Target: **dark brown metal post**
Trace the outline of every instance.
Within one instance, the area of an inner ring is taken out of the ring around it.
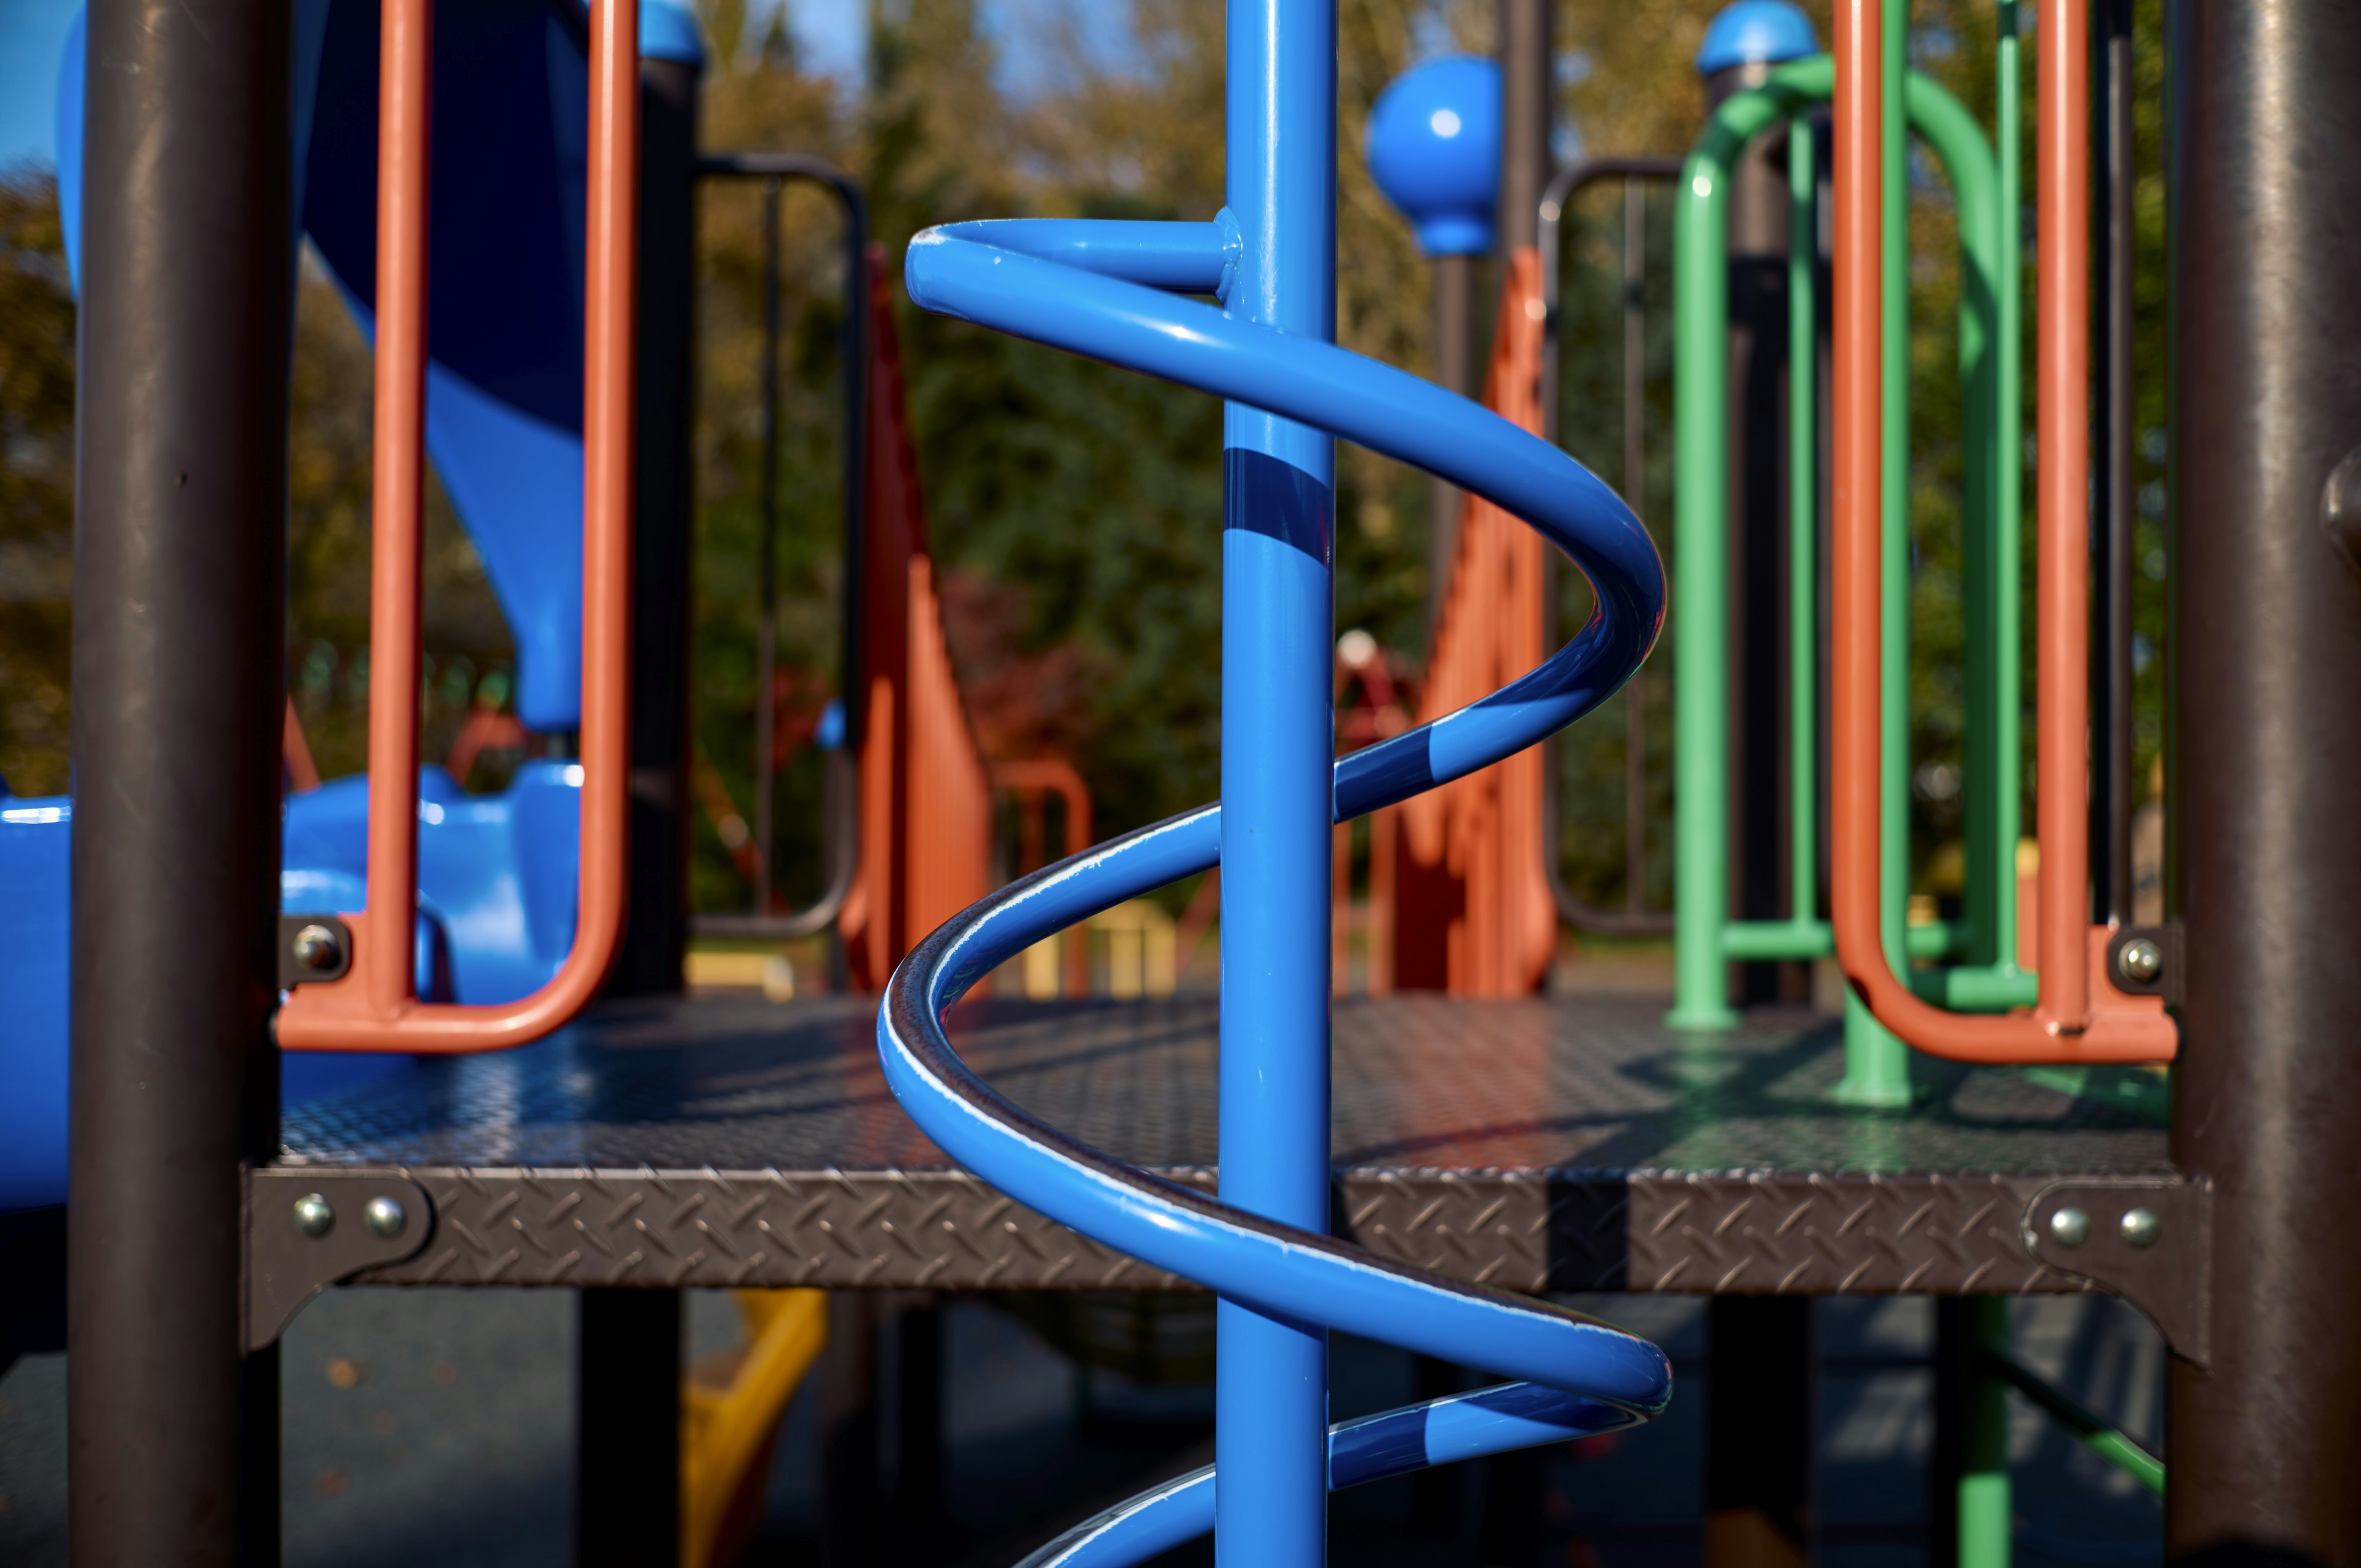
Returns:
[[[758,563],[758,606],[754,723],[754,842],[756,865],[751,911],[758,919],[771,914],[774,870],[774,850],[775,718],[776,711],[777,544],[781,403],[779,360],[781,333],[781,211],[784,180],[774,174],[763,180],[762,218],[763,227],[762,412],[763,422]]]
[[[1622,495],[1627,504],[1644,520],[1645,340],[1644,301],[1645,260],[1645,188],[1640,181],[1624,180],[1624,239],[1622,251],[1623,378],[1624,444],[1621,475]],[[1623,914],[1633,921],[1644,918],[1646,900],[1647,828],[1645,672],[1635,675],[1623,689],[1625,743],[1624,817],[1626,881]],[[1551,844],[1546,851],[1554,855],[1558,846]]]
[[[603,1288],[579,1291],[577,1361],[577,1562],[583,1568],[669,1568],[678,1560],[682,1293],[673,1289]]]
[[[2361,447],[2361,7],[2278,0],[2175,0],[2169,12],[2174,565],[2168,898],[2188,938],[2171,1143],[2176,1164],[2213,1179],[2210,1365],[2174,1362],[2168,1376],[2166,1547],[2169,1562],[2347,1564],[2361,1561],[2361,1059],[2353,1034],[2361,1012],[2361,832],[2355,829],[2361,782],[2361,576],[2336,546],[2330,477]]]
[[[1802,1297],[1731,1295],[1712,1297],[1708,1319],[1711,1372],[1707,1386],[1705,1562],[1715,1568],[1800,1568],[1810,1557],[1807,1530],[1811,1497],[1813,1361],[1810,1299]]]
[[[700,65],[693,60],[649,57],[642,60],[634,494],[630,911],[609,994],[664,994],[681,991],[686,936],[687,804],[690,579],[694,512],[691,467],[696,145]],[[682,1299],[677,1290],[606,1289],[580,1293],[577,1343],[577,1561],[587,1568],[662,1568],[677,1554]]]
[[[694,509],[691,465],[693,391],[696,137],[700,66],[694,61],[648,57],[642,63],[634,493],[630,908],[624,939],[609,988],[609,995],[664,994],[681,991],[687,927],[690,583]]]
[[[1731,916],[1743,920],[1775,920],[1787,916],[1791,886],[1786,825],[1791,821],[1787,634],[1787,232],[1789,200],[1783,135],[1773,134],[1750,147],[1732,170],[1729,214],[1730,515],[1729,521],[1730,758],[1735,786],[1730,792]],[[1741,1001],[1804,1001],[1810,993],[1807,964],[1757,961],[1736,965]],[[1750,63],[1727,66],[1707,78],[1708,101],[1714,104],[1766,78],[1769,65]]]
[[[1496,207],[1496,243],[1501,258],[1537,245],[1540,201],[1554,169],[1550,148],[1554,85],[1551,0],[1499,0],[1497,26],[1498,56],[1502,82],[1500,175]],[[1542,1468],[1538,1452],[1521,1449],[1486,1461],[1483,1484],[1485,1503],[1479,1542],[1486,1562],[1511,1568],[1539,1563],[1542,1549]],[[1543,593],[1555,586],[1552,576],[1533,590]],[[1543,767],[1554,764],[1554,754],[1544,752]],[[1546,843],[1544,854],[1555,854],[1555,843]]]
[[[2091,872],[2095,922],[2131,919],[2130,833],[2136,787],[2132,761],[2132,576],[2136,516],[2133,463],[2136,411],[2134,376],[2135,126],[2131,0],[2099,0],[2093,7],[2093,182],[2099,200],[2094,203],[2092,262],[2094,343],[2093,542],[2092,648]]]
[[[275,1350],[241,1356],[241,1163],[269,1157],[277,1136],[278,1063],[268,1028],[275,999],[292,267],[290,6],[273,0],[94,0],[88,19],[73,641],[72,1047],[69,1239],[69,1497],[73,1562],[84,1565],[275,1563],[278,1560],[278,1357]]]
[[[1465,396],[1475,393],[1476,257],[1446,254],[1431,258],[1436,383]],[[1437,477],[1430,483],[1429,560],[1427,621],[1432,637],[1446,598],[1455,556],[1461,494],[1456,488]]]

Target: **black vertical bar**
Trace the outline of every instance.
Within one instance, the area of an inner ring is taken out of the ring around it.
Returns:
[[[1496,225],[1498,253],[1504,258],[1538,242],[1539,203],[1553,170],[1550,145],[1554,82],[1551,0],[1499,0],[1497,38],[1502,85],[1501,157]],[[1485,1562],[1504,1568],[1523,1568],[1539,1563],[1542,1546],[1542,1468],[1538,1453],[1522,1449],[1488,1459],[1483,1468],[1484,1508],[1479,1541]],[[1536,591],[1554,588],[1554,576],[1549,575]],[[1543,767],[1554,765],[1554,753],[1544,753]],[[1558,847],[1552,842],[1543,851],[1554,856]]]
[[[881,1310],[874,1292],[840,1290],[829,1293],[829,1340],[819,1365],[819,1568],[873,1568],[885,1552],[886,1531],[880,1474],[881,1438],[878,1405],[878,1343]]]
[[[1621,478],[1623,499],[1635,513],[1645,519],[1644,487],[1644,299],[1645,194],[1642,181],[1628,176],[1623,181],[1625,227],[1622,258],[1624,450]],[[1645,917],[1647,836],[1645,672],[1635,674],[1623,689],[1625,732],[1624,818],[1626,878],[1624,911],[1632,919]],[[1554,856],[1558,847],[1552,843],[1547,851]]]
[[[2361,766],[2361,577],[2334,546],[2330,477],[2361,446],[2361,7],[2277,0],[2175,0],[2169,12],[2172,507],[2180,557],[2171,575],[2169,901],[2186,925],[2184,997],[2171,1136],[2175,1163],[2212,1179],[2210,1365],[2173,1360],[2168,1380],[2167,1560],[2348,1563],[2361,1557],[2361,1247],[2355,1245],[2361,1198],[2361,1056],[2353,1047],[2361,972],[2351,953],[2361,922],[2361,837],[2353,821]]]
[[[1809,1560],[1807,1530],[1812,1479],[1812,1303],[1807,1298],[1781,1296],[1715,1296],[1709,1303],[1708,1344],[1711,1360],[1707,1398],[1705,1563],[1711,1568],[1799,1568]]]
[[[911,1568],[927,1568],[941,1560],[943,1513],[943,1313],[933,1296],[914,1297],[896,1315],[895,1423],[893,1524],[895,1562]]]
[[[2131,0],[2100,0],[2093,9],[2093,170],[2100,198],[2093,214],[2094,373],[2093,550],[2092,779],[2090,842],[2094,920],[2103,923],[2131,918],[2130,829],[2136,783],[2132,762],[2131,577],[2136,513],[2133,472],[2136,390],[2134,380],[2135,161]]]
[[[1758,138],[1733,169],[1729,218],[1730,512],[1728,523],[1730,625],[1729,635],[1732,787],[1730,803],[1732,915],[1745,920],[1784,918],[1793,881],[1788,871],[1790,693],[1786,692],[1788,449],[1785,406],[1788,378],[1787,229],[1790,203],[1784,134]],[[1806,999],[1809,994],[1808,965],[1755,960],[1736,965],[1740,998],[1750,1003]],[[1706,80],[1709,103],[1765,80],[1766,64],[1728,66]]]
[[[577,1367],[577,1561],[583,1568],[670,1568],[677,1557],[682,1294],[673,1289],[601,1288],[578,1292]]]
[[[278,1065],[268,1030],[274,1003],[292,274],[290,7],[273,0],[94,0],[88,18],[73,625],[71,1202],[69,1216],[69,1511],[73,1561],[84,1565],[276,1563],[278,1557],[277,1353],[241,1355],[241,1164],[269,1156],[277,1135]]]
[[[1431,258],[1436,383],[1461,395],[1471,395],[1475,389],[1475,298],[1477,258],[1446,254]],[[1430,639],[1435,633],[1449,588],[1456,550],[1461,492],[1441,477],[1430,482],[1429,561],[1427,622]]]
[[[642,60],[635,411],[630,905],[625,937],[609,987],[612,994],[664,994],[680,992],[687,928],[690,578],[694,507],[692,483],[694,191],[699,67],[691,61],[653,58]]]
[[[778,358],[781,336],[780,214],[783,180],[774,174],[764,179],[763,192],[763,272],[762,462],[758,585],[759,595],[754,717],[754,840],[757,864],[752,910],[758,917],[771,913],[774,872],[774,760],[776,700],[774,691],[777,628],[776,546],[780,475],[779,427],[781,415]]]

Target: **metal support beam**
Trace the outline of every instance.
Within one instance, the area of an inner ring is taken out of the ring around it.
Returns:
[[[1446,255],[1431,258],[1436,383],[1463,396],[1475,394],[1477,258],[1465,255]],[[1461,491],[1438,477],[1430,480],[1429,554],[1427,622],[1431,641],[1447,595],[1455,557]]]
[[[1709,1307],[1705,1475],[1705,1563],[1708,1568],[1801,1568],[1811,1560],[1808,1524],[1811,1509],[1815,1365],[1811,1300],[1799,1296],[1725,1296],[1713,1298]]]
[[[2361,1561],[2360,1409],[2361,1184],[2361,1056],[2352,1048],[2361,976],[2349,953],[2361,923],[2361,836],[2353,829],[2356,779],[2361,779],[2361,580],[2334,545],[2324,498],[2332,476],[2361,442],[2361,207],[2349,195],[2361,181],[2361,8],[2274,0],[2176,0],[2169,9],[2173,510],[2179,554],[2171,576],[2169,903],[2186,923],[2186,989],[2171,1135],[2175,1164],[2213,1179],[2211,1365],[2174,1361],[2169,1376],[2166,1557],[2345,1564]]]
[[[1789,189],[1784,137],[1772,133],[1747,148],[1731,170],[1729,214],[1730,388],[1728,430],[1730,509],[1728,526],[1730,717],[1731,916],[1739,919],[1770,921],[1787,914],[1793,877],[1787,859],[1793,769],[1789,766],[1788,525]],[[1809,999],[1810,975],[1805,962],[1756,960],[1737,965],[1735,1000],[1744,1003]],[[1764,64],[1742,64],[1718,71],[1705,83],[1713,104],[1767,78]]]
[[[583,1568],[673,1568],[678,1553],[682,1343],[682,1294],[675,1289],[597,1288],[578,1291],[576,1561]]]
[[[2092,267],[2094,344],[2093,538],[2091,872],[2095,923],[2129,922],[2132,917],[2131,822],[2136,782],[2132,775],[2132,574],[2136,514],[2133,459],[2136,407],[2134,377],[2135,126],[2131,0],[2100,0],[2093,7],[2092,165],[2094,179]]]
[[[278,1364],[275,1350],[241,1355],[241,1162],[268,1158],[277,1140],[278,1064],[268,1025],[275,1000],[291,287],[290,6],[271,0],[95,1],[88,23],[73,651],[72,1045],[69,1241],[69,1495],[73,1561],[82,1565],[269,1563],[278,1561]]]
[[[695,192],[699,66],[691,62],[649,57],[642,64],[632,595],[631,784],[628,926],[609,988],[610,995],[668,994],[681,991],[687,927],[690,585],[694,510],[691,446],[693,412]]]

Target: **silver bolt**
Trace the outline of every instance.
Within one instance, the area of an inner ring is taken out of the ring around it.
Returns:
[[[2136,983],[2147,983],[2156,980],[2163,969],[2163,956],[2158,944],[2148,938],[2136,938],[2122,945],[2117,956],[2117,967],[2123,978]]]
[[[379,1238],[390,1240],[400,1236],[405,1228],[407,1221],[406,1211],[400,1202],[391,1197],[380,1195],[370,1199],[364,1209],[364,1222],[368,1229]]]
[[[300,927],[291,940],[292,955],[300,965],[308,970],[322,971],[334,968],[342,957],[342,948],[336,933],[331,927],[315,923]]]
[[[2120,1232],[2123,1241],[2131,1247],[2144,1249],[2153,1245],[2160,1236],[2161,1221],[2154,1212],[2144,1207],[2136,1207],[2126,1212],[2120,1221]]]
[[[332,1206],[323,1194],[313,1192],[305,1194],[295,1201],[292,1211],[296,1228],[304,1235],[314,1238],[325,1236],[334,1226],[335,1216]]]
[[[2059,1245],[2070,1249],[2078,1247],[2087,1239],[2090,1229],[2089,1216],[2080,1207],[2067,1206],[2055,1211],[2049,1218],[2049,1230],[2052,1237]]]

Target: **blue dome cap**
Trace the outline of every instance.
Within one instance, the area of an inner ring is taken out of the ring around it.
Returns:
[[[1777,63],[1822,52],[1811,23],[1803,11],[1788,0],[1739,0],[1718,14],[1708,27],[1695,63],[1699,74],[1708,76],[1733,66]]]
[[[640,53],[642,58],[669,60],[702,68],[706,57],[694,13],[677,0],[640,0]]]
[[[1499,68],[1488,58],[1454,57],[1435,60],[1405,72],[1384,90],[1372,109],[1367,135],[1367,155],[1371,172],[1383,193],[1413,225],[1421,248],[1428,257],[1482,254],[1491,249],[1501,142],[1501,84]]]

